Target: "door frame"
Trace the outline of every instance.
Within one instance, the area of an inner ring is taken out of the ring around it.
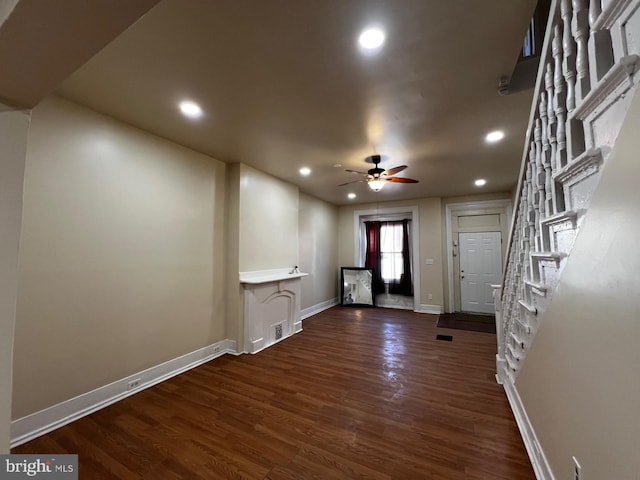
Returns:
[[[462,235],[476,235],[497,234],[497,238],[498,242],[497,247],[500,252],[503,248],[502,241],[502,232],[495,230],[486,230],[488,231],[470,232],[458,232],[458,249],[459,259],[458,257],[460,271],[462,272],[462,260],[464,255],[465,249],[463,249],[463,242],[461,238]],[[463,281],[461,277],[459,280],[460,308],[461,312],[484,314],[489,312],[482,312],[470,310],[465,310],[463,302]],[[496,259],[501,262],[499,270],[500,278],[502,275],[502,261],[503,263],[502,254]]]
[[[498,199],[496,200],[477,201],[446,204],[445,213],[445,230],[446,234],[445,247],[447,262],[447,275],[446,275],[448,290],[448,297],[446,300],[446,311],[451,312],[455,312],[454,289],[453,252],[453,225],[452,220],[454,212],[459,212],[469,210],[476,210],[502,208],[506,209],[506,217],[509,222],[512,223],[512,203],[511,199]],[[511,224],[507,225],[507,232],[511,231]],[[505,260],[503,257],[503,265],[505,265]]]
[[[399,215],[403,214],[409,216],[411,220],[412,252],[412,258],[414,297],[414,312],[434,313],[430,311],[426,312],[421,308],[420,295],[420,257],[419,224],[418,206],[388,207],[367,209],[354,211],[354,266],[364,266],[364,245],[362,241],[361,228],[361,217],[381,217]]]

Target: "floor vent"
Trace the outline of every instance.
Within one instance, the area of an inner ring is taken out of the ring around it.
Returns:
[[[282,324],[277,324],[279,325],[275,325],[275,340],[278,340],[282,338],[283,334],[283,328]]]
[[[436,340],[447,341],[451,342],[453,340],[453,336],[449,335],[445,335],[439,334],[436,336]]]

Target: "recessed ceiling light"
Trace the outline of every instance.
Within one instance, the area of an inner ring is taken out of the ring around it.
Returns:
[[[490,143],[494,143],[499,141],[503,139],[505,135],[503,131],[499,130],[497,130],[491,132],[487,134],[485,138],[486,142]]]
[[[357,195],[354,193],[348,193],[347,197],[350,199],[355,199]]]
[[[386,36],[384,32],[381,28],[377,27],[369,27],[362,31],[358,39],[358,42],[361,47],[367,50],[374,50],[380,48],[384,44]]]
[[[306,176],[310,175],[311,171],[311,169],[307,167],[302,167],[301,169],[300,167],[299,173],[304,176]]]
[[[487,183],[485,179],[478,179],[473,183],[477,186],[483,186]]]
[[[179,107],[183,115],[187,116],[186,117],[194,119],[202,117],[203,112],[201,108],[197,103],[190,101],[183,101],[179,103]]]
[[[340,163],[337,163],[333,164],[333,167],[336,168],[341,168],[342,166],[342,164]]]

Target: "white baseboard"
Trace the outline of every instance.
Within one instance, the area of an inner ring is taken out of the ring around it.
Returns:
[[[444,309],[442,305],[437,305],[421,304],[419,308],[416,312],[421,313],[436,314],[440,314],[444,313]]]
[[[121,379],[24,417],[12,421],[11,448],[15,447],[63,426],[134,394],[227,353],[236,354],[236,341],[226,339]],[[139,385],[132,390],[128,390],[128,383],[134,380],[139,380]]]
[[[507,395],[509,402],[534,471],[537,480],[555,480],[555,478],[533,428],[527,415],[516,388],[511,381],[507,379],[503,379],[503,386]]]
[[[331,299],[301,310],[301,319],[304,320],[310,317],[339,304],[338,296]]]

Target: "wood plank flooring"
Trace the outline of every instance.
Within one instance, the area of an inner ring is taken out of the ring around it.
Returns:
[[[359,309],[335,307],[304,321],[304,331],[258,354],[222,357],[217,359],[14,449],[13,453],[79,453],[81,479],[99,480],[106,479],[266,479],[270,480],[339,479],[533,480],[534,475],[502,388],[494,382],[495,334],[437,329],[453,335],[453,342],[436,341],[436,316],[379,308]]]

